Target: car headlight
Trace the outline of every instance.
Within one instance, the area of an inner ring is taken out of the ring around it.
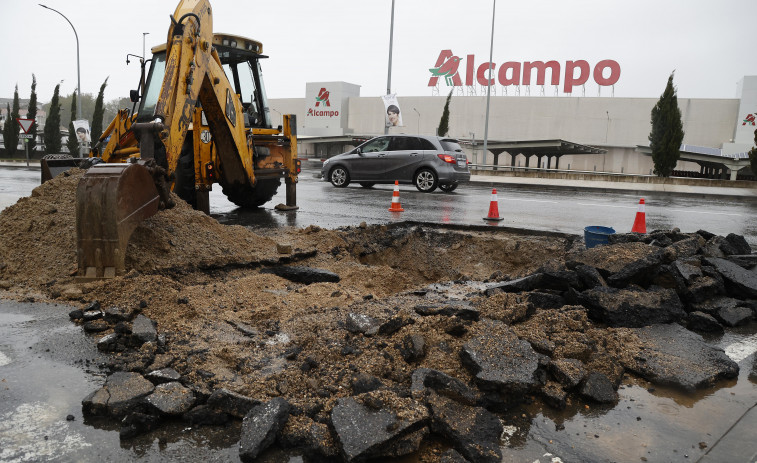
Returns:
[[[329,158],[328,160],[327,158],[323,163],[324,166],[330,162]]]

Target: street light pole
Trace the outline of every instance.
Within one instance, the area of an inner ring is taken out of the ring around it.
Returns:
[[[489,153],[487,153],[488,149],[487,145],[488,143],[488,135],[489,113],[490,105],[491,83],[491,79],[492,69],[490,66],[489,71],[489,75],[487,81],[487,89],[486,112],[485,128],[483,148],[484,161]],[[490,59],[489,63],[491,63],[493,58],[493,39],[494,33],[496,0],[493,0],[492,21],[491,43],[490,46]]]
[[[143,63],[146,62],[147,58],[146,59],[145,42],[146,35],[149,35],[149,32],[144,32],[143,35],[143,56],[142,54],[143,59]]]
[[[393,35],[394,19],[394,14],[395,0],[392,0],[391,16],[390,33],[389,53],[388,64],[387,90],[386,94],[389,95],[391,92],[391,83],[392,61]],[[389,127],[385,123],[385,129],[384,133],[388,134]]]
[[[67,17],[60,12],[43,4],[38,4],[42,7],[48,9],[57,13],[65,19],[71,26],[74,32],[76,40],[77,54],[77,119],[80,120],[82,119],[81,99],[82,99],[80,79],[80,65],[79,42],[78,35],[73,25]],[[79,144],[80,150],[80,156],[83,149],[83,144],[80,140]]]

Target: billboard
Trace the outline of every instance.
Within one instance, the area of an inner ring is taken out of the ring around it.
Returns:
[[[78,141],[81,143],[91,143],[89,123],[88,120],[76,120],[72,122]]]
[[[404,126],[402,119],[402,116],[396,94],[389,94],[381,97],[384,103],[385,115],[385,124],[387,127],[398,126]]]

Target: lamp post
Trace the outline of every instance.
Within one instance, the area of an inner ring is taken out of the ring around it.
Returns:
[[[420,124],[420,120],[421,116],[417,109],[414,106],[413,109],[418,115],[418,130],[417,134],[420,134],[420,130],[419,128]]]
[[[475,145],[475,133],[473,132],[469,132],[471,139],[473,163],[477,165],[477,159]]]
[[[146,61],[145,46],[145,41],[146,35],[149,35],[149,32],[144,32],[143,35],[143,60]]]
[[[73,25],[67,17],[60,12],[43,4],[38,4],[42,7],[48,9],[57,13],[65,19],[71,26],[74,32],[76,40],[77,52],[77,91],[78,95],[77,102],[77,115],[78,121],[82,119],[81,101],[82,95],[81,96],[80,73],[80,66],[79,45],[79,41],[77,32]],[[80,148],[80,156],[83,149],[83,144],[80,140],[79,146]]]
[[[389,52],[388,65],[387,90],[386,94],[389,95],[391,92],[391,82],[392,60],[393,34],[394,22],[394,10],[395,2],[396,1],[392,0],[390,32]],[[385,124],[384,134],[388,134],[389,127]]]
[[[489,73],[489,77],[487,80],[487,90],[485,128],[483,147],[483,153],[484,159],[486,159],[488,148],[488,135],[489,113],[490,105],[491,83],[491,76],[492,70],[490,66]],[[493,50],[493,41],[495,21],[495,16],[496,0],[493,0],[492,17],[492,30],[491,34],[490,55],[490,63],[492,62]]]

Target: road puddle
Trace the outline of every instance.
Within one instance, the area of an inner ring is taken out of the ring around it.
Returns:
[[[708,340],[712,345],[724,349],[741,368],[737,379],[720,381],[713,387],[702,389],[689,394],[673,388],[660,387],[626,375],[618,392],[620,401],[614,406],[568,406],[563,412],[535,406],[525,406],[508,414],[515,423],[520,422],[503,443],[504,462],[552,462],[555,457],[563,461],[641,461],[692,462],[703,458],[757,401],[757,384],[749,378],[757,345],[757,324],[731,330],[720,338]],[[753,446],[753,442],[743,442],[744,446]]]
[[[172,422],[154,432],[128,440],[119,439],[118,424],[84,418],[81,413],[81,398],[102,384],[104,373],[96,366],[101,359],[93,339],[67,320],[68,307],[0,301],[0,462],[23,462],[61,459],[67,461],[237,461],[238,454],[239,422],[227,427],[191,428],[180,422]],[[757,384],[749,378],[757,347],[757,322],[748,326],[729,330],[725,335],[707,340],[711,345],[724,349],[740,367],[739,377],[689,394],[670,388],[660,387],[627,375],[623,379],[616,405],[587,405],[569,404],[565,410],[559,411],[536,405],[540,400],[502,414],[505,431],[502,437],[502,450],[505,462],[640,461],[692,462],[703,458],[717,445],[753,445],[749,440],[725,444],[724,437],[757,402]],[[300,454],[271,449],[259,458],[262,463],[307,462]],[[401,462],[416,463],[417,459],[405,458]]]

